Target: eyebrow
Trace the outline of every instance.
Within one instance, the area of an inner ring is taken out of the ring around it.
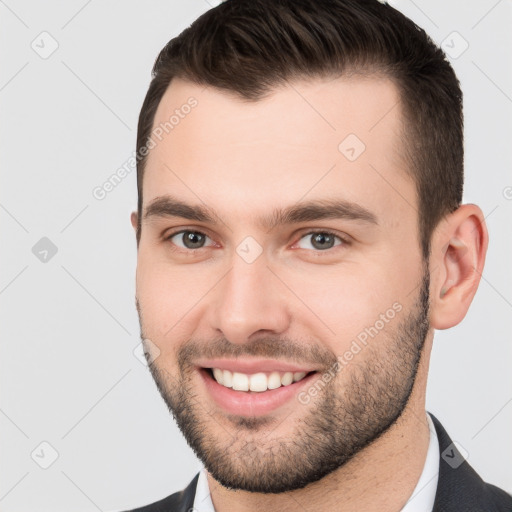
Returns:
[[[299,203],[285,208],[277,208],[269,215],[259,218],[257,223],[260,228],[270,231],[278,226],[327,219],[342,219],[363,222],[378,225],[378,220],[375,214],[358,204],[341,199],[318,199]],[[213,210],[205,205],[193,204],[188,204],[170,195],[154,198],[145,209],[144,220],[153,217],[178,217],[193,221],[215,224],[221,219]]]

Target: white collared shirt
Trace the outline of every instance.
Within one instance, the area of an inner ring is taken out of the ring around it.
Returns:
[[[438,481],[439,461],[440,457],[438,439],[434,424],[427,412],[427,420],[429,425],[430,435],[429,445],[423,470],[415,488],[406,504],[399,512],[432,512]],[[211,498],[207,479],[206,470],[203,468],[200,472],[197,484],[193,510],[195,512],[215,512]]]

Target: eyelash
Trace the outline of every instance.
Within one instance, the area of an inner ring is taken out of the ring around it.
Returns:
[[[319,255],[325,253],[331,253],[336,247],[341,248],[345,246],[349,246],[351,242],[346,238],[333,231],[327,230],[312,230],[301,234],[298,240],[299,241],[308,236],[315,234],[324,234],[339,239],[341,243],[323,251],[321,250],[303,249]],[[186,232],[198,233],[206,237],[211,238],[207,234],[195,229],[183,229],[171,233],[164,237],[164,241],[170,242],[171,238],[179,234],[188,233]],[[202,250],[209,247],[203,247],[195,249],[182,249],[171,242],[172,250],[180,253],[193,255]]]

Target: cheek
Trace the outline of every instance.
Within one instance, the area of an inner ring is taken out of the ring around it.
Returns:
[[[406,307],[405,301],[410,301],[411,296],[407,297],[414,280],[399,275],[396,266],[387,270],[381,266],[366,265],[361,267],[355,265],[347,269],[332,267],[322,272],[316,272],[294,277],[294,291],[307,307],[309,312],[305,315],[300,304],[296,310],[296,316],[305,328],[305,317],[310,318],[311,322],[307,327],[324,340],[337,355],[344,353],[355,339],[365,337],[365,332],[389,332],[402,318],[401,311],[405,311]],[[408,289],[404,288],[404,282],[412,283]]]
[[[138,298],[143,322],[144,333],[148,338],[158,340],[160,344],[173,345],[175,340],[180,340],[187,335],[187,315],[205,292],[201,290],[201,281],[186,271],[174,269],[169,265],[163,265],[153,259],[143,257],[139,255],[136,284]]]

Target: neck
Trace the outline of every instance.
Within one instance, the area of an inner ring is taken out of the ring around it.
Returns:
[[[423,470],[428,449],[430,435],[425,408],[426,381],[432,340],[427,338],[412,393],[405,409],[396,422],[374,442],[362,450],[344,465],[321,480],[310,484],[302,489],[280,494],[269,494],[253,493],[228,489],[217,482],[208,473],[208,483],[212,499],[216,512],[235,510],[242,512],[278,512],[284,512],[300,510],[343,510],[343,512],[354,512],[362,510],[366,512],[395,512],[403,507],[411,496]]]

